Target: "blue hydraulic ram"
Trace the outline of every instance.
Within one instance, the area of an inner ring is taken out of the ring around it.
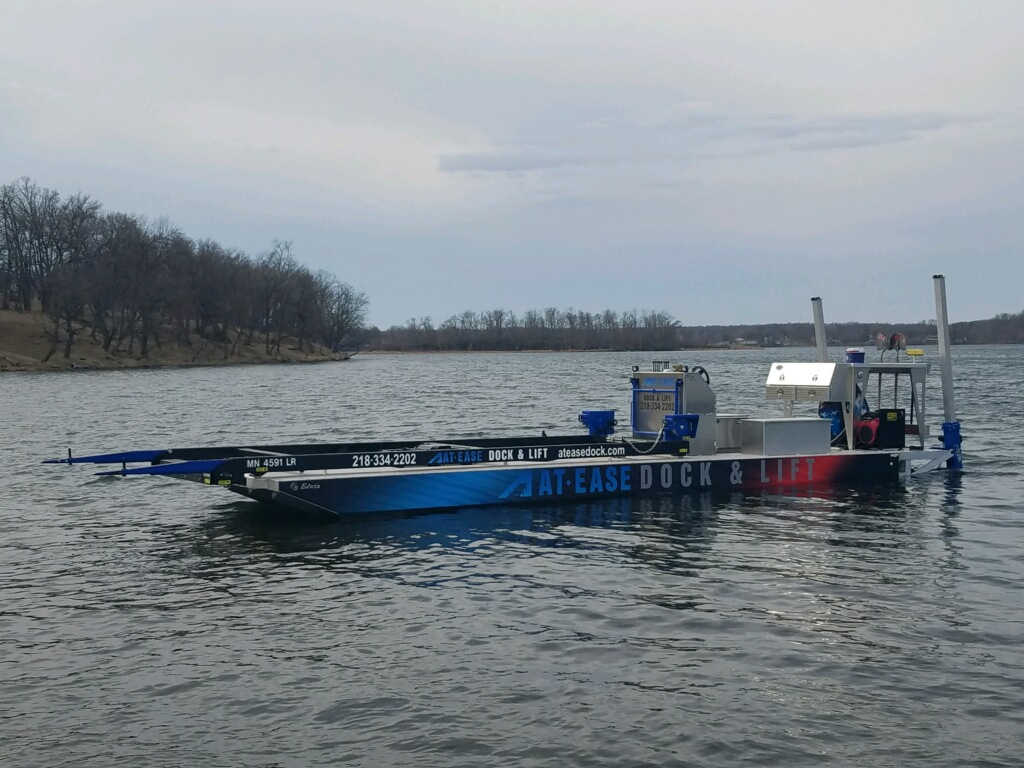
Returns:
[[[137,450],[78,457],[72,457],[69,450],[68,457],[60,459],[50,459],[43,462],[57,464],[77,464],[82,463],[103,464],[121,464],[151,462],[157,462],[167,454],[167,450]]]
[[[944,422],[942,426],[943,434],[943,448],[954,451],[952,455],[947,461],[947,468],[959,470],[963,468],[962,453],[961,449],[962,441],[959,422]]]
[[[214,459],[212,460],[200,460],[170,463],[147,466],[104,471],[95,474],[103,476],[153,475],[179,476],[208,474],[214,472],[224,463],[225,459]]]

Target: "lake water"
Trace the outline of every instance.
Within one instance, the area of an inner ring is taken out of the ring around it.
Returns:
[[[574,432],[579,409],[610,406],[628,414],[629,366],[664,357],[708,368],[723,412],[776,413],[763,398],[763,379],[774,356],[811,360],[813,350],[654,354],[497,354],[364,356],[342,364],[0,376],[0,432],[7,471],[0,516],[0,766],[769,766],[1021,766],[1024,747],[1024,347],[954,348],[966,467],[962,475],[935,474],[902,488],[803,496],[658,498],[545,508],[503,508],[324,524],[287,520],[220,489],[156,478],[95,478],[88,467],[42,466],[42,458],[119,449],[265,442]],[[942,412],[936,375],[932,413]]]

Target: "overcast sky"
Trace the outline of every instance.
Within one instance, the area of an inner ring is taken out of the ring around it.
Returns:
[[[1024,310],[1024,1],[694,2],[335,0],[177,2],[4,0],[0,26],[0,184],[24,176],[63,193],[86,192],[109,209],[167,218],[188,234],[258,255],[276,239],[289,240],[300,262],[332,272],[369,296],[371,322],[383,327],[430,315],[436,323],[464,310],[564,308],[665,310],[686,325],[811,320],[809,297],[822,295],[827,321],[915,321],[935,317],[930,275],[945,273],[953,321]]]

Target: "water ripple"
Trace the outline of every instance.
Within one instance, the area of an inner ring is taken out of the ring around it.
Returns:
[[[569,431],[579,407],[628,407],[626,374],[637,355],[436,355],[358,358],[346,365],[3,376],[2,391],[10,476],[0,515],[0,717],[4,765],[450,766],[847,765],[1016,766],[1024,724],[1024,563],[1022,441],[1016,423],[1022,348],[957,348],[957,367],[995,384],[980,396],[959,384],[969,469],[963,475],[926,478],[900,489],[789,496],[707,495],[393,517],[325,525],[285,520],[213,490],[159,479],[94,478],[81,468],[39,467],[38,458],[78,450],[241,442]],[[759,387],[771,353],[722,351],[694,361],[712,370],[722,411],[762,411]]]

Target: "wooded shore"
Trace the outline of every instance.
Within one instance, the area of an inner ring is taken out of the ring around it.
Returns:
[[[268,355],[262,343],[239,345],[232,357],[224,359],[224,346],[196,338],[188,348],[172,342],[152,345],[145,357],[121,351],[116,352],[104,351],[101,340],[91,338],[88,330],[83,330],[76,338],[69,358],[64,358],[64,344],[55,345],[52,340],[52,324],[42,311],[21,313],[13,310],[0,310],[0,372],[30,372],[84,370],[110,370],[144,368],[253,364],[329,362],[347,359],[351,355],[344,353],[332,353],[328,350],[311,352],[284,341],[274,353]]]

